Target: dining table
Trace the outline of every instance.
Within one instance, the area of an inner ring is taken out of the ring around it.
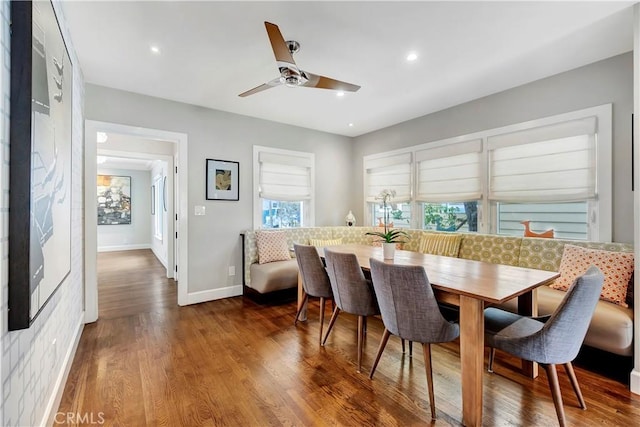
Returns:
[[[383,259],[382,247],[357,244],[344,244],[317,248],[320,256],[324,258],[324,250],[355,254],[362,269],[368,272],[371,258],[398,265],[423,266],[426,272],[438,301],[454,305],[459,307],[462,409],[462,423],[466,426],[482,426],[483,402],[484,330],[484,309],[488,306],[501,304],[517,297],[518,314],[533,316],[537,315],[536,288],[548,284],[558,277],[560,273],[534,269],[452,257],[433,255],[397,249],[393,259]],[[522,360],[522,373],[534,379],[538,374],[537,363]],[[302,279],[299,275],[298,286],[298,309],[305,303]],[[307,307],[302,307],[305,317]]]

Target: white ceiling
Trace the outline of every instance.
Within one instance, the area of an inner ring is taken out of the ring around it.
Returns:
[[[632,2],[308,2],[64,2],[63,7],[86,82],[299,126],[350,136],[359,135],[632,50]],[[286,40],[294,39],[302,45],[295,58],[300,69],[361,85],[360,91],[338,98],[332,90],[278,87],[241,99],[238,94],[279,76],[263,21],[277,24]],[[413,64],[404,60],[410,50],[420,55]],[[161,54],[154,54],[149,50],[152,43],[160,47]]]
[[[97,159],[97,165],[98,169],[114,169],[137,170],[149,171],[152,170],[154,161],[149,159],[132,158],[124,157],[105,156],[98,154]]]

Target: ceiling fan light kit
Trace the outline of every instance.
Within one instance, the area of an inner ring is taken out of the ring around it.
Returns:
[[[327,77],[306,72],[298,68],[293,58],[293,54],[300,50],[300,44],[296,41],[291,40],[285,41],[277,25],[268,22],[264,22],[267,32],[274,54],[280,74],[279,77],[240,94],[239,97],[245,97],[263,91],[272,87],[283,85],[290,87],[307,87],[343,91],[355,92],[360,89],[360,86]]]

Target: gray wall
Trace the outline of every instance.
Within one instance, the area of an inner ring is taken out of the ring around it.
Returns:
[[[352,161],[350,138],[272,122],[89,84],[86,87],[86,119],[184,133],[188,134],[188,181],[189,231],[188,264],[189,293],[242,284],[241,244],[239,233],[243,230],[252,228],[253,190],[253,144],[316,153],[316,226],[341,225],[349,209],[354,209],[354,187],[350,184]],[[236,202],[205,200],[205,158],[240,161],[240,200]],[[194,216],[194,205],[205,205],[207,216]],[[230,265],[236,266],[236,275],[230,278],[227,274]]]
[[[499,127],[608,103],[613,103],[613,240],[619,242],[633,242],[633,209],[631,183],[631,115],[633,111],[633,62],[632,53],[628,53],[479,99],[354,138],[352,171],[354,215],[363,219],[362,162],[363,156]]]
[[[143,247],[150,248],[151,246],[152,227],[151,204],[151,171],[98,168],[98,175],[108,175],[127,176],[131,177],[131,224],[105,225],[98,225],[98,250],[104,250],[110,247],[117,247],[121,250],[128,246],[132,246],[132,249],[138,249]]]

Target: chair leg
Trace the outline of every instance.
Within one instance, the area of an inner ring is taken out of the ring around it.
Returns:
[[[431,416],[434,421],[436,418],[435,402],[432,371],[431,354],[431,348],[429,343],[423,343],[422,345],[423,347],[424,359],[427,381],[431,411]]]
[[[361,373],[361,368],[362,356],[363,346],[364,328],[364,324],[367,316],[358,316],[358,328],[357,335],[358,333],[357,346],[357,373]]]
[[[411,341],[409,341],[409,356],[412,357],[413,349],[413,342]]]
[[[405,352],[405,340],[403,339],[401,339],[402,351],[403,355]],[[386,327],[385,330],[386,332]]]
[[[297,311],[294,321],[294,325],[296,325],[298,321],[300,315],[308,300],[308,294],[305,293],[303,300],[303,301]]]
[[[490,350],[488,364],[488,372],[493,373],[493,366],[495,355],[495,348],[491,346]]]
[[[323,344],[322,343],[322,338],[323,326],[325,314],[325,308],[326,300],[323,296],[320,299],[320,316],[319,323],[320,321],[319,328],[319,345]]]
[[[555,407],[560,427],[565,427],[566,423],[561,393],[559,385],[556,367],[554,364],[540,364],[546,371]]]
[[[579,403],[581,409],[586,409],[586,404],[582,394],[571,362],[567,362],[569,363],[564,364],[565,370],[570,380]]]
[[[329,335],[332,329],[340,311],[340,309],[336,306],[334,309],[327,331],[323,340],[320,346],[324,346]]]
[[[372,380],[378,363],[385,348],[389,338],[391,334],[390,331],[385,328],[377,352],[369,377]],[[403,347],[404,345],[404,339],[402,339]]]

